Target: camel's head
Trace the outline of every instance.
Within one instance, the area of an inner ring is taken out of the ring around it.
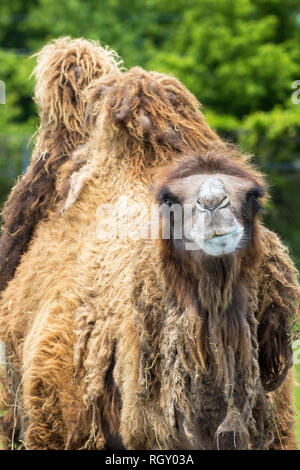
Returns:
[[[159,187],[157,198],[162,207],[163,225],[163,237],[168,238],[168,229],[174,246],[177,252],[190,251],[193,257],[205,254],[211,256],[221,256],[233,253],[242,248],[247,248],[252,236],[253,225],[261,207],[260,200],[264,195],[265,190],[261,176],[242,158],[238,159],[233,156],[224,156],[224,152],[220,153],[214,151],[201,156],[195,156],[186,160],[177,167],[165,171]]]

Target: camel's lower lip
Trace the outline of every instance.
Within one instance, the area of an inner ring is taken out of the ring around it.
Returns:
[[[237,236],[239,236],[241,232],[242,231],[237,229],[229,233],[224,234],[214,235],[213,237],[207,238],[202,239],[202,243],[213,243],[217,242],[222,243],[231,238]],[[191,238],[185,238],[185,241],[191,243],[197,243],[197,241],[195,239]]]
[[[215,235],[212,237],[208,239],[205,239],[205,243],[212,243],[210,242],[216,243],[214,242],[222,243],[229,239],[233,237],[239,236],[241,234],[241,230],[237,229],[236,229],[232,231],[232,232],[220,235]]]
[[[221,243],[226,242],[226,240],[233,236],[234,236],[234,232],[231,233],[223,235],[218,235],[214,236],[211,238],[205,240],[205,243],[216,243],[214,242]]]
[[[218,240],[224,239],[229,236],[231,236],[233,232],[229,233],[223,234],[217,234],[210,238],[206,239],[206,241],[214,240],[216,239],[220,239]]]
[[[203,238],[195,239],[186,239],[186,242],[190,244],[185,246],[185,250],[194,250],[201,249],[207,254],[213,256],[219,256],[231,253],[235,251],[238,245],[242,235],[243,230],[242,227],[236,227],[235,229],[228,233],[221,235],[214,236],[208,239]]]

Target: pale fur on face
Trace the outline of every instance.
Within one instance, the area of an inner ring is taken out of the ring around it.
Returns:
[[[174,180],[166,189],[163,202],[169,206],[174,214],[173,233],[174,244],[177,250],[196,251],[200,250],[210,256],[220,256],[233,253],[240,247],[245,246],[247,230],[244,225],[243,216],[243,208],[249,192],[253,191],[254,183],[244,178],[222,174],[196,174],[185,178]],[[181,232],[178,226],[184,224]],[[181,237],[174,234],[182,233]]]

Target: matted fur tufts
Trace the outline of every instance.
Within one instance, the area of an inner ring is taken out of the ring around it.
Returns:
[[[85,132],[83,124],[86,106],[82,92],[93,80],[108,74],[120,72],[121,61],[115,52],[107,48],[101,47],[99,43],[95,41],[91,42],[84,39],[73,39],[67,37],[56,40],[46,46],[37,55],[37,65],[33,73],[36,77],[35,100],[38,106],[42,126],[46,128],[50,126],[51,133],[57,128],[65,127],[70,135],[70,139],[66,144],[74,148],[74,142],[72,142],[72,132],[84,136]]]
[[[119,67],[121,63],[114,51],[101,47],[98,43],[80,39],[72,39],[67,37],[58,39],[45,47],[36,55],[38,62],[34,72],[36,78],[35,99],[38,105],[40,117],[40,126],[38,131],[36,144],[31,164],[26,173],[18,182],[12,191],[4,207],[3,214],[2,236],[0,242],[0,292],[4,289],[8,281],[13,277],[22,255],[26,250],[37,225],[54,207],[57,201],[56,182],[58,170],[69,158],[71,152],[80,145],[87,141],[89,133],[84,124],[86,106],[83,91],[91,81],[107,74],[118,77],[120,73]]]
[[[176,161],[183,155],[192,151],[197,152],[216,146],[225,151],[225,145],[210,127],[201,111],[201,105],[193,95],[174,77],[154,72],[148,72],[139,67],[135,67],[116,79],[110,74],[100,80],[94,80],[86,90],[87,109],[86,118],[87,125],[91,128],[91,137],[85,151],[85,164],[81,156],[79,165],[78,152],[74,152],[72,158],[60,173],[60,186],[63,198],[68,198],[64,208],[70,207],[77,199],[85,185],[94,175],[101,173],[104,165],[102,160],[105,150],[109,156],[110,173],[117,173],[123,169],[129,173],[131,178],[138,180],[149,180],[149,171],[168,162]]]
[[[111,126],[111,132],[119,133],[122,138],[130,137],[132,142],[136,139],[141,142],[150,144],[162,155],[162,148],[167,146],[173,150],[193,149],[206,148],[214,142],[221,142],[217,135],[208,125],[201,111],[199,102],[178,80],[171,76],[154,72],[147,72],[139,67],[135,67],[122,75],[116,83],[110,79],[92,83],[87,90],[88,112],[87,119],[95,123],[99,117],[101,122],[105,119],[107,130]]]

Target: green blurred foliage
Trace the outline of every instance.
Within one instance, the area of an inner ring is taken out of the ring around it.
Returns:
[[[33,80],[28,79],[35,63],[29,57],[48,41],[61,35],[81,36],[91,39],[97,39],[117,50],[127,68],[137,65],[175,75],[199,98],[209,121],[224,137],[239,144],[243,150],[253,153],[257,164],[267,173],[273,198],[265,214],[266,222],[282,236],[300,265],[300,219],[298,214],[300,178],[298,150],[300,142],[300,105],[292,104],[292,83],[300,78],[300,5],[298,0],[186,0],[66,0],[12,0],[0,0],[0,79],[7,83],[7,104],[0,107],[0,201],[4,200],[17,174],[21,172],[27,152],[26,143],[37,127],[37,117],[32,99]]]

